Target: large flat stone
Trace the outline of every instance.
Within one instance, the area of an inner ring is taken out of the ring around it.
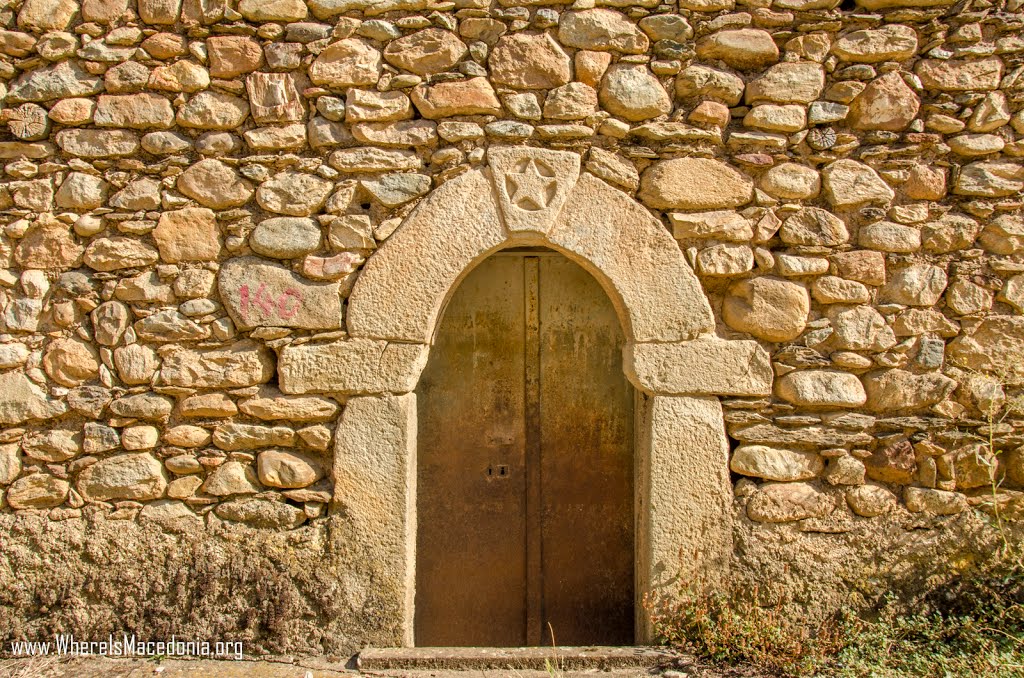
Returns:
[[[818,453],[755,445],[743,445],[734,450],[730,463],[730,470],[740,474],[769,480],[790,482],[810,479],[820,475],[824,468],[824,462]]]
[[[638,197],[648,206],[659,209],[666,208],[697,210],[729,208],[743,205],[749,202],[753,195],[753,182],[730,166],[718,160],[703,158],[680,158],[657,162],[644,172]]]
[[[77,487],[85,498],[97,501],[120,500],[148,500],[161,498],[167,486],[167,478],[161,462],[148,453],[115,455],[99,461],[85,469],[80,475]]]
[[[49,419],[64,413],[67,409],[63,402],[50,400],[46,393],[23,374],[17,371],[0,374],[0,424],[8,425],[19,424],[32,419]]]
[[[240,388],[264,383],[270,380],[274,372],[274,361],[269,350],[251,341],[240,341],[226,348],[218,349],[174,349],[164,355],[158,379],[162,384],[192,388]]]
[[[855,375],[832,370],[800,370],[781,376],[776,386],[776,392],[779,397],[793,404],[810,408],[858,407],[865,404],[867,398],[862,383]]]
[[[228,261],[222,266],[218,275],[218,288],[222,301],[235,324],[242,330],[257,327],[289,327],[305,329],[337,329],[342,327],[342,306],[339,283],[324,283],[308,281],[284,267],[256,257],[239,257]]]
[[[900,369],[874,371],[865,375],[864,382],[867,398],[866,409],[877,412],[887,412],[917,410],[930,406],[942,400],[957,386],[957,381],[938,373],[916,374]]]
[[[692,341],[665,343],[629,343],[624,348],[624,370],[633,384],[646,393],[664,395],[729,395],[744,396],[767,395],[771,393],[773,375],[769,354],[754,341],[744,340],[728,341],[705,335]]]
[[[1002,77],[1003,68],[1002,61],[994,56],[985,59],[975,60],[945,60],[925,59],[916,63],[915,72],[920,78],[925,89],[944,91],[958,91],[991,90],[998,88]]]
[[[305,344],[284,347],[280,353],[278,367],[279,384],[282,392],[290,394],[321,393],[360,394],[407,393],[413,390],[426,363],[428,347],[424,344],[389,343],[382,340],[352,338],[323,344]]]

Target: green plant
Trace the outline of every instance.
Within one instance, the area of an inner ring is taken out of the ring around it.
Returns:
[[[558,651],[553,628],[549,621],[548,626],[551,639],[552,657],[545,659],[545,668],[550,678],[562,678],[564,674],[564,668],[558,655]]]
[[[809,627],[785,612],[784,606],[759,606],[757,592],[746,596],[688,586],[677,592],[645,597],[645,603],[660,641],[718,666],[748,666],[775,676],[834,676],[838,678],[893,678],[907,676],[994,678],[1021,678],[1024,674],[1024,561],[1018,548],[1010,551],[927,592],[919,606],[909,614],[893,597],[859,616],[845,609],[823,624]]]
[[[990,678],[1007,678],[1024,676],[1024,563],[1018,556],[992,561],[930,593],[919,610],[912,614],[900,614],[891,601],[884,605],[875,620],[861,625],[859,631],[835,658],[827,675],[847,677],[862,676],[924,676]]]
[[[707,592],[695,587],[688,587],[672,595],[645,596],[644,603],[660,641],[717,665],[751,665],[781,675],[807,675],[820,667],[845,646],[847,637],[859,622],[846,612],[816,628],[810,628],[789,616],[781,606],[763,606],[758,603],[758,592],[747,598],[720,592]]]
[[[990,394],[979,405],[983,411],[986,421],[986,436],[983,444],[986,452],[984,456],[976,454],[977,461],[989,468],[992,510],[1001,539],[1004,553],[1008,553],[1013,546],[1007,537],[1002,510],[999,499],[999,492],[1003,479],[998,473],[999,459],[1005,452],[997,443],[996,436],[998,428],[1014,415],[1024,415],[1024,394],[1007,397],[1004,389],[1020,384],[1021,378],[1018,371],[1002,371],[995,373],[974,373],[971,378],[988,387]],[[1024,364],[1023,355],[1017,363]]]

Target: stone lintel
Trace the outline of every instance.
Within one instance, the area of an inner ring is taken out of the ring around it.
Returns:
[[[426,363],[428,346],[423,344],[404,344],[372,339],[351,338],[323,344],[305,344],[284,347],[280,352],[278,364],[279,386],[284,393],[293,394],[319,393],[360,394],[406,393],[413,390]]]
[[[624,368],[628,378],[639,390],[652,395],[703,395],[766,396],[771,394],[773,377],[769,354],[754,340],[726,340],[706,335],[690,341],[663,343],[629,343],[623,348]]]

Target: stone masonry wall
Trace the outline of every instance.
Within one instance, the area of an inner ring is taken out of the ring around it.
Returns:
[[[278,390],[277,357],[286,346],[345,339],[345,301],[364,263],[431,189],[485,162],[492,145],[533,145],[579,153],[586,171],[640,201],[672,232],[710,299],[721,338],[758,340],[771,354],[776,379],[772,398],[723,398],[743,543],[783,526],[832,538],[808,549],[828,550],[852,529],[869,542],[873,530],[937,527],[992,500],[992,479],[1002,482],[996,501],[1012,516],[1024,488],[1024,418],[1011,416],[991,425],[985,415],[1015,391],[1024,355],[1024,13],[1016,0],[678,0],[500,0],[9,0],[0,11],[0,160],[0,468],[7,637],[43,627],[25,620],[47,608],[67,626],[114,629],[193,609],[184,627],[198,634],[242,630],[272,650],[334,651],[393,636],[394,618],[356,573],[359,544],[344,543],[344,501],[333,508],[332,437],[347,396],[287,395]],[[69,589],[118,576],[104,542],[153,563],[169,550],[186,556],[159,569],[166,584],[137,594],[161,606],[127,605],[109,585],[81,595]],[[231,582],[256,591],[259,567],[274,569],[270,606],[240,603],[228,589],[206,607],[173,597],[203,582],[172,581],[183,566],[214,582],[213,561]],[[179,535],[222,534],[227,551]],[[108,616],[84,623],[74,611],[102,605]],[[73,586],[54,593],[54,572],[69,576]],[[1000,456],[990,459],[985,444],[991,434]],[[331,577],[310,575],[319,561]]]

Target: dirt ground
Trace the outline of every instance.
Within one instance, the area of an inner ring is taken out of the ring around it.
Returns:
[[[547,672],[521,669],[448,671],[440,670],[384,670],[362,671],[346,667],[347,659],[330,660],[323,658],[245,661],[185,660],[155,660],[96,658],[47,658],[0,659],[0,678],[334,678],[367,676],[373,678],[551,678]],[[596,669],[557,672],[558,678],[649,678],[656,675],[665,678],[762,678],[757,674],[741,670],[721,672],[684,661],[681,666],[671,668],[657,667],[604,670]]]

